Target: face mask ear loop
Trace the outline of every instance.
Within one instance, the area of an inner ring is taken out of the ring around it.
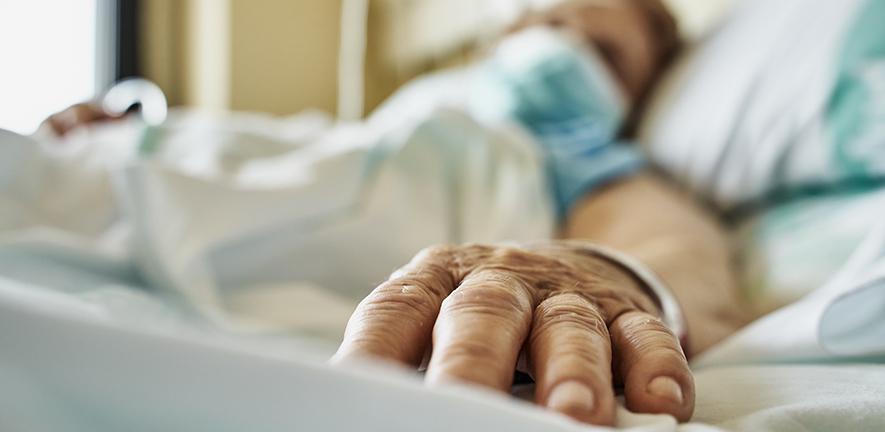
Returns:
[[[365,61],[368,32],[369,0],[344,0],[342,4],[338,75],[338,116],[341,121],[356,121],[362,118],[364,109],[365,67]]]

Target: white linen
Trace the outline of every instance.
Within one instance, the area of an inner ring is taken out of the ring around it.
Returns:
[[[756,304],[763,306],[789,299],[776,306],[782,306],[736,333],[696,360],[694,365],[704,365],[847,361],[853,359],[881,362],[885,359],[885,224],[881,217],[885,210],[885,191],[879,190],[813,198],[760,212],[759,220],[774,219],[773,226],[761,226],[761,239],[744,240],[744,261],[753,260],[773,269],[769,272],[749,270],[745,277],[761,280],[763,286],[753,287],[749,295]],[[767,249],[775,251],[771,256],[758,256]]]
[[[216,431],[275,430],[515,430],[577,431],[583,427],[564,418],[547,415],[538,408],[502,396],[460,388],[432,391],[424,388],[416,378],[404,372],[385,368],[355,369],[333,369],[310,357],[310,348],[303,343],[236,340],[216,333],[191,331],[186,327],[148,330],[114,323],[96,310],[76,306],[76,302],[0,280],[0,373],[0,399],[6,415],[0,416],[0,429],[23,431],[47,429],[76,431],[123,430],[211,430]]]
[[[258,430],[475,431],[501,430],[550,431],[605,430],[579,424],[521,401],[474,389],[459,387],[428,389],[409,373],[373,365],[343,369],[330,368],[321,362],[331,347],[299,339],[238,338],[177,323],[152,328],[127,322],[123,316],[106,316],[107,308],[42,289],[0,279],[0,373],[0,429],[22,431],[53,430],[78,431],[149,430],[226,431]],[[679,425],[669,416],[634,415],[620,408],[617,421],[622,429],[640,432],[737,430],[879,430],[885,427],[885,405],[880,398],[885,389],[885,365],[845,365],[713,366],[696,371],[697,405],[693,423]]]
[[[756,212],[740,221],[732,232],[738,255],[738,269],[743,279],[742,288],[745,298],[758,317],[795,302],[824,285],[848,260],[852,254],[881,220],[881,213],[885,207],[885,188],[870,190],[851,190],[838,193],[813,195],[772,206]]]
[[[0,252],[10,257],[30,254],[32,250],[85,251],[102,265],[141,279],[126,284],[146,285],[186,300],[213,320],[233,320],[231,307],[248,304],[253,311],[259,302],[272,305],[288,297],[283,289],[266,289],[275,286],[317,286],[355,302],[423,247],[438,243],[528,241],[551,238],[554,227],[553,206],[548,196],[543,163],[529,137],[515,127],[479,125],[456,110],[439,110],[391,126],[381,121],[331,128],[316,119],[273,120],[255,115],[233,115],[217,120],[180,114],[165,126],[141,132],[135,124],[96,129],[61,143],[40,143],[0,130],[0,159],[9,165],[0,184]],[[54,281],[40,280],[41,284],[65,284],[67,276]],[[18,274],[28,282],[40,273]]]
[[[191,129],[166,129],[166,144],[152,160],[129,165],[135,151],[121,140],[103,156],[53,153],[20,136],[2,135],[0,149],[31,166],[3,179],[5,202],[0,243],[0,400],[14,415],[0,417],[3,429],[128,430],[356,429],[375,430],[581,430],[589,428],[510,399],[462,389],[431,390],[399,372],[348,372],[321,365],[333,348],[358,294],[349,285],[376,272],[378,277],[403,262],[413,253],[392,240],[414,241],[415,248],[439,238],[456,239],[517,235],[494,230],[530,228],[518,235],[549,236],[549,218],[533,203],[514,198],[543,196],[531,174],[541,170],[516,140],[490,138],[456,113],[445,112],[394,135],[374,183],[364,183],[358,159],[367,147],[350,128],[327,135],[319,125],[305,141],[260,139],[257,159],[236,144],[244,129],[214,129],[218,136],[201,142]],[[785,428],[826,429],[834,423],[877,428],[885,409],[876,397],[884,391],[881,366],[747,366],[748,362],[805,362],[875,354],[884,340],[873,326],[882,315],[872,308],[862,315],[852,302],[876,306],[885,296],[878,281],[884,236],[881,232],[869,240],[831,288],[763,319],[698,361],[698,423],[679,425],[668,416],[637,416],[620,409],[618,426],[643,431]],[[442,157],[432,143],[457,130],[469,139],[463,150],[484,164],[497,159],[498,165],[461,165],[463,180],[480,187],[456,196],[460,213],[445,213],[453,189],[440,189]],[[125,209],[117,201],[85,207],[65,194],[81,190],[105,192],[104,198],[127,197]],[[355,194],[368,201],[353,226],[325,217],[350,208]],[[387,217],[415,235],[375,238]],[[507,176],[528,175],[516,190],[494,184],[513,180]],[[489,215],[502,215],[490,225],[472,223]],[[273,337],[282,329],[296,330],[299,337]],[[845,383],[853,383],[849,400],[840,399]],[[2,157],[11,170],[24,166]],[[347,257],[353,241],[361,252]],[[322,180],[334,172],[337,186]],[[426,200],[427,208],[408,207]],[[142,255],[130,255],[130,243]],[[290,222],[295,228],[273,229]],[[150,284],[140,277],[150,271]]]
[[[868,358],[885,360],[885,223],[881,222],[868,233],[867,237],[854,252],[846,264],[824,285],[801,300],[778,310],[756,321],[721,343],[695,361],[696,365],[827,361],[834,361],[847,358]],[[885,201],[881,201],[881,209],[885,209]]]
[[[640,140],[653,161],[707,198],[726,209],[761,197],[775,189],[828,182],[842,178],[846,174],[836,157],[828,122],[828,106],[838,78],[840,57],[846,34],[867,0],[746,0],[736,4],[732,13],[708,38],[688,48],[655,91],[640,129]]]
[[[813,365],[793,364],[791,365],[741,366],[698,369],[695,374],[698,397],[693,422],[710,424],[725,430],[740,431],[872,431],[885,429],[885,404],[881,397],[885,383],[885,364],[851,364]],[[695,430],[690,426],[684,426],[684,430]]]

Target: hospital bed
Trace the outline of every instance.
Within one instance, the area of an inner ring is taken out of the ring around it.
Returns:
[[[512,397],[472,388],[425,388],[414,373],[375,363],[335,369],[325,364],[359,296],[334,289],[380,279],[420,246],[449,238],[450,225],[429,215],[445,212],[449,191],[402,181],[409,170],[438,166],[407,152],[434,139],[420,124],[394,139],[408,158],[396,159],[367,188],[350,156],[363,155],[369,141],[390,136],[385,124],[333,129],[331,119],[315,113],[283,120],[251,115],[212,116],[172,112],[168,121],[147,133],[134,121],[98,135],[73,136],[70,143],[87,142],[106,151],[54,155],[51,164],[36,156],[41,144],[6,133],[0,134],[0,205],[0,430],[468,430],[561,431],[599,430],[544,411],[521,399],[523,388]],[[876,189],[825,199],[798,200],[746,221],[734,234],[742,245],[746,277],[753,279],[752,304],[769,313],[694,361],[698,405],[692,423],[679,425],[668,416],[637,415],[620,408],[618,426],[635,431],[774,430],[885,430],[885,319],[885,226],[880,222],[885,194]],[[480,190],[463,199],[487,207],[475,209],[500,225],[459,227],[466,239],[551,236],[551,214],[511,207],[544,197],[531,187],[540,165],[512,131],[492,131],[479,141],[521,175],[521,200],[491,199]],[[434,50],[423,47],[390,58],[409,64],[401,79],[439,63],[462,52],[467,25],[456,35],[440,36]],[[150,150],[156,137],[163,137],[165,159],[122,171],[111,180],[95,175],[94,167],[108,167]],[[333,256],[338,269],[326,286],[290,281],[328,268],[330,253],[321,246],[344,237],[356,244],[353,253]],[[427,215],[401,214],[392,220],[379,210],[416,190],[425,191]],[[448,113],[433,123],[454,130],[470,130],[469,120]],[[283,190],[274,185],[314,185],[324,171],[337,177],[336,188],[294,187]],[[134,235],[106,224],[122,211],[131,217]],[[379,241],[379,237],[392,245],[390,255],[371,254],[358,246]],[[28,193],[45,199],[33,208],[21,205]],[[398,238],[384,237],[385,223],[404,231]],[[70,172],[60,161],[78,160],[84,171]],[[137,272],[128,258],[127,242],[134,241]],[[216,143],[195,153],[187,144],[193,142]],[[252,145],[246,154],[235,143],[247,139]],[[124,197],[123,203],[108,205],[106,196]],[[414,230],[414,219],[425,220],[427,225]],[[809,257],[809,249],[833,252]],[[360,217],[349,218],[358,200]],[[325,171],[307,169],[325,163]],[[64,202],[72,193],[80,202]],[[805,265],[815,259],[815,273]]]

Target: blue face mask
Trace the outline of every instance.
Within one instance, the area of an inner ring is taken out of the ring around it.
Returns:
[[[545,28],[532,28],[504,39],[489,59],[482,64],[471,101],[471,108],[477,115],[487,118],[506,116],[516,120],[541,137],[558,135],[564,131],[580,131],[584,136],[595,141],[608,143],[615,139],[623,123],[627,109],[626,100],[610,71],[592,48],[563,32]]]
[[[629,109],[626,98],[606,65],[592,48],[562,32],[546,28],[533,28],[506,38],[480,67],[470,95],[470,110],[482,121],[512,120],[521,124],[537,138],[546,155],[555,197],[559,203],[560,215],[564,216],[571,204],[594,186],[635,169],[641,159],[632,149],[615,143]]]

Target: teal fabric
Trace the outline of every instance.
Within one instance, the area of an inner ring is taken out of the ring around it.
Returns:
[[[834,144],[835,160],[843,175],[850,178],[879,177],[885,175],[885,0],[868,0],[849,30],[839,59],[837,81],[828,107],[827,118]]]

